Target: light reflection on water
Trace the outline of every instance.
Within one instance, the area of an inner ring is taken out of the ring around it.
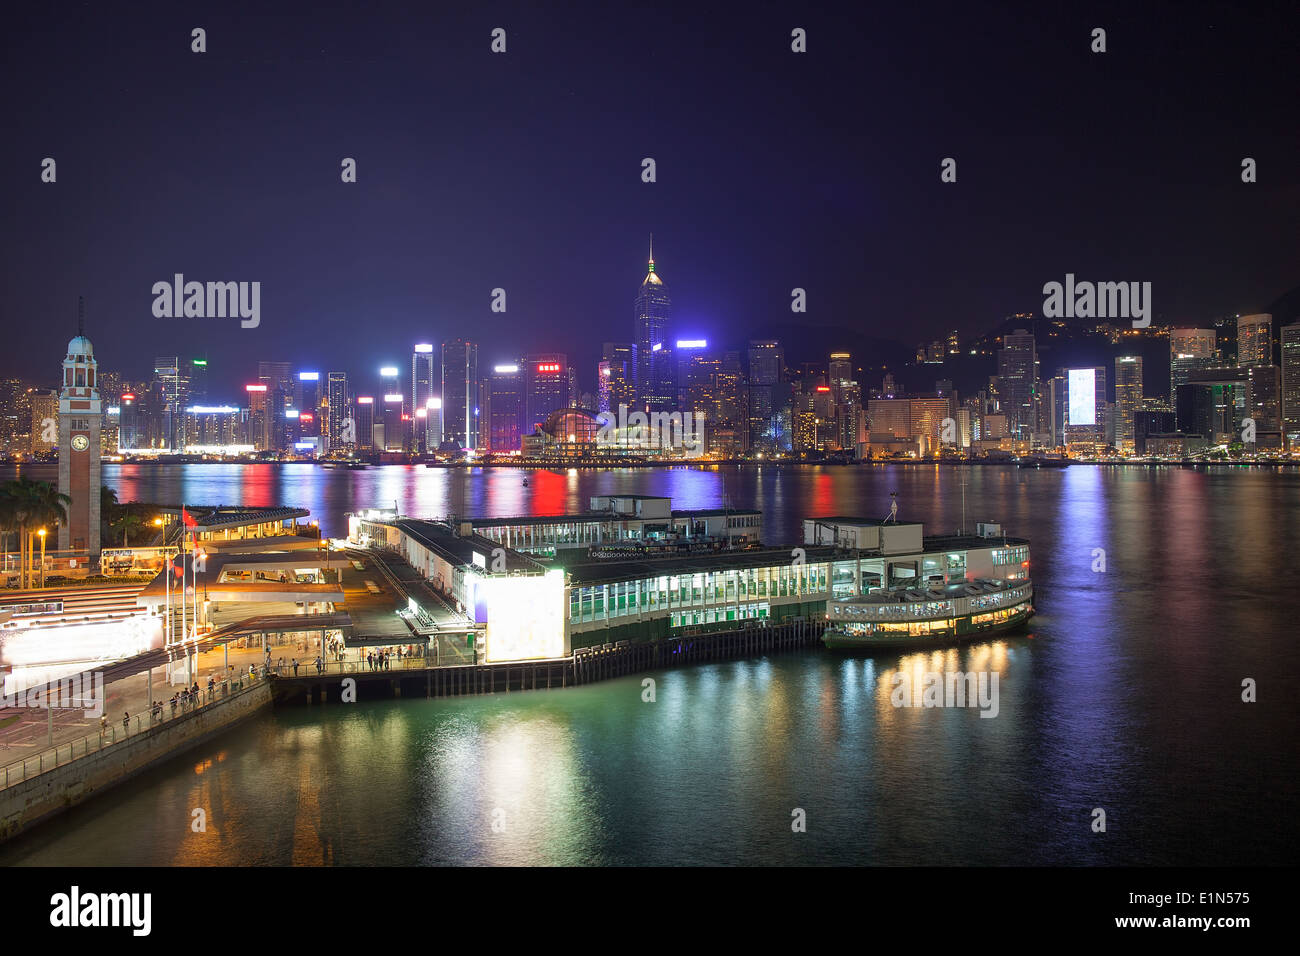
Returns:
[[[1073,468],[1059,473],[985,467],[967,471],[967,525],[992,520],[1032,540],[1037,613],[1027,633],[969,646],[863,658],[808,652],[656,673],[656,702],[644,703],[639,676],[576,689],[443,701],[416,700],[279,710],[138,779],[0,851],[0,862],[48,864],[287,864],[1058,863],[1283,863],[1296,839],[1297,760],[1290,740],[1300,714],[1291,590],[1282,586],[1296,533],[1300,482],[1290,473]],[[124,466],[105,470],[123,500],[304,504],[335,535],[346,510],[397,501],[409,512],[472,514],[580,511],[594,493],[672,494],[677,507],[762,507],[765,540],[793,544],[805,514],[887,514],[890,490],[899,490],[900,516],[946,530],[961,523],[960,472],[950,468],[684,469],[534,473],[527,488],[516,471],[389,468],[337,473],[308,466]],[[984,720],[977,709],[896,708],[891,704],[892,674],[988,670],[998,675],[999,717]],[[1240,703],[1242,677],[1261,681],[1260,703]],[[1091,811],[1106,809],[1108,833],[1091,833]],[[193,808],[207,809],[207,833],[190,829]],[[795,807],[807,812],[807,833],[790,832]],[[1106,571],[1094,571],[1096,548],[1105,550]]]

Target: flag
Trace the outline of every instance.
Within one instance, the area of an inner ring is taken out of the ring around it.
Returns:
[[[185,526],[192,529],[197,527],[197,522],[184,506],[182,508],[182,519]]]

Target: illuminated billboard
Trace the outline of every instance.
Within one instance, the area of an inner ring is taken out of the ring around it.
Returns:
[[[319,372],[313,371],[304,371],[299,373],[299,381],[319,381]]]
[[[1095,411],[1095,368],[1085,369],[1069,369],[1068,374],[1068,425],[1097,425]]]
[[[516,575],[481,578],[476,583],[475,605],[482,602],[486,610],[485,654],[487,662],[551,659],[566,657],[564,614],[564,571],[553,569],[542,575]]]
[[[559,373],[561,370],[561,365],[558,363],[539,363],[536,367],[538,373]]]

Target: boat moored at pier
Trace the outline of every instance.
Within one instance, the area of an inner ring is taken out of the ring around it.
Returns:
[[[945,644],[1011,631],[1025,624],[1034,613],[1028,540],[1005,536],[999,524],[979,524],[976,533],[923,537],[921,525],[836,518],[805,521],[805,540],[810,543],[833,543],[856,554],[853,576],[841,575],[827,604],[824,644],[831,650],[877,650]]]

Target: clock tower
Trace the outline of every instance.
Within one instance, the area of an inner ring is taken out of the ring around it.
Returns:
[[[97,380],[97,369],[91,342],[80,332],[70,341],[63,364],[63,378],[59,398],[59,491],[69,496],[68,521],[58,526],[58,546],[60,550],[87,551],[93,560],[100,552],[101,429],[102,412]]]

